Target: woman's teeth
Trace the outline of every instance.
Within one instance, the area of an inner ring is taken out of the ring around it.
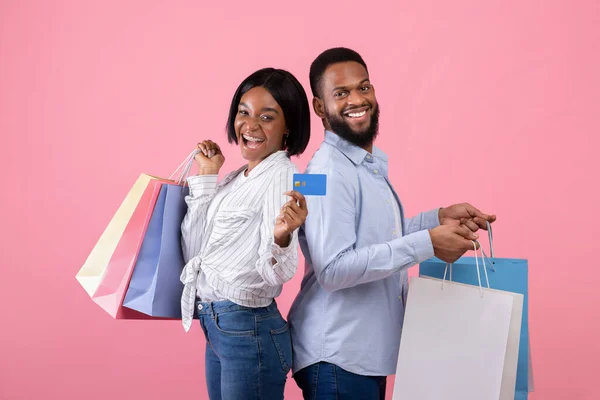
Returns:
[[[250,136],[244,134],[243,137],[246,141],[253,142],[264,142],[265,139],[257,138]]]

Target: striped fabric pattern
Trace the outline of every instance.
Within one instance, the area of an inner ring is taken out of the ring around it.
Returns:
[[[282,206],[290,199],[283,194],[292,188],[293,174],[299,172],[285,151],[278,151],[264,160],[249,173],[246,180],[235,179],[240,173],[244,173],[246,166],[229,174],[218,184],[216,175],[195,176],[188,178],[191,193],[186,198],[188,211],[182,224],[182,247],[186,265],[181,276],[184,287],[181,303],[184,329],[190,329],[193,316],[198,274],[202,271],[208,284],[228,300],[247,307],[263,307],[269,305],[281,292],[283,284],[292,278],[297,268],[298,230],[294,232],[289,246],[283,249],[274,243],[274,224]],[[217,192],[227,185],[235,183],[240,183],[231,187],[226,195],[219,198],[214,217],[207,221],[207,211]]]

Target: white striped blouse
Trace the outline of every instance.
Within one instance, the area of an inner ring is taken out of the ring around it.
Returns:
[[[225,176],[222,182],[217,184],[217,175],[191,176],[188,180],[191,194],[185,198],[189,208],[182,224],[182,248],[186,264],[181,277],[184,287],[182,298],[182,313],[184,329],[189,330],[193,316],[194,304],[199,289],[202,296],[206,295],[208,301],[226,299],[241,305],[251,307],[266,307],[281,293],[283,284],[292,278],[297,268],[298,229],[293,234],[289,246],[284,249],[274,243],[274,225],[281,208],[289,198],[283,194],[292,188],[293,174],[298,171],[285,151],[279,151],[266,158],[249,173],[246,179],[236,179],[240,173],[244,173],[246,166]],[[206,218],[210,206],[212,218]],[[216,194],[226,191],[225,195]]]

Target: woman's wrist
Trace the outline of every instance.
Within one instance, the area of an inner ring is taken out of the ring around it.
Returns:
[[[286,236],[282,238],[278,238],[276,235],[274,238],[274,243],[278,245],[279,247],[283,248],[288,247],[291,241],[291,234],[287,234]]]
[[[209,167],[200,167],[197,175],[218,175],[219,171],[218,169]]]

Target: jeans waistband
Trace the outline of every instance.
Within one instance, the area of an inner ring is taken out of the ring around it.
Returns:
[[[209,302],[203,302],[197,299],[196,298],[195,305],[196,313],[199,315],[210,315],[229,312],[240,311],[249,311],[255,314],[266,314],[278,311],[277,305],[274,299],[271,304],[265,307],[258,307],[254,308],[240,305],[228,300]]]

